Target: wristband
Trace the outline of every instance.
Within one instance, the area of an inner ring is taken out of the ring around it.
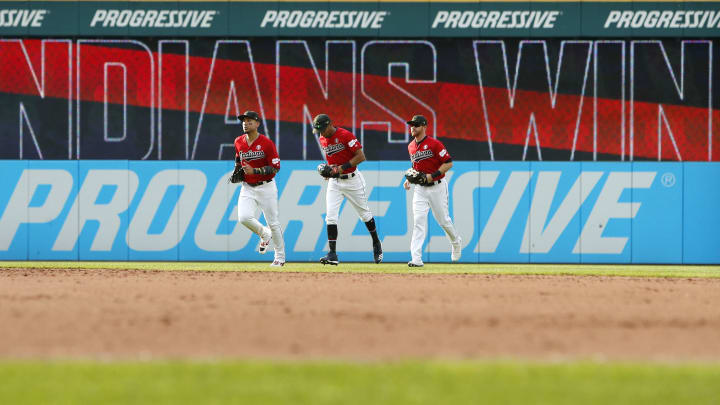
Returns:
[[[434,179],[442,175],[442,172],[439,170],[438,170],[433,173],[432,174],[432,178]]]
[[[345,162],[347,163],[344,163],[341,167],[343,171],[345,171],[351,168],[352,166],[349,162]]]

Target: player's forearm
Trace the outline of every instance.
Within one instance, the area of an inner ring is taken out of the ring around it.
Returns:
[[[268,165],[263,167],[258,168],[254,168],[253,173],[253,174],[260,175],[267,175],[274,174],[278,172],[278,170],[276,167]]]
[[[444,174],[452,168],[453,164],[452,162],[446,162],[441,165],[438,170],[443,174]]]
[[[347,163],[342,166],[343,170],[346,170],[352,167],[354,167],[366,160],[365,156],[362,150],[358,150],[352,158]]]
[[[443,175],[449,170],[452,168],[452,163],[451,161],[449,162],[443,163],[438,169],[437,171],[431,174],[432,178],[434,179],[439,177]]]

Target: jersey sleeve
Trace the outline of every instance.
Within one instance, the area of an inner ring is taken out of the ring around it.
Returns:
[[[353,153],[358,150],[363,148],[359,141],[353,134],[348,131],[345,135],[344,143],[345,143],[347,148]]]
[[[235,153],[235,157],[236,159],[240,156],[240,152],[239,145],[241,137],[237,137],[234,142]]]
[[[269,165],[275,167],[278,171],[280,168],[280,159],[275,146],[273,142],[269,140],[268,143],[266,154],[267,161]]]
[[[433,152],[437,155],[441,162],[445,163],[452,160],[450,155],[449,153],[443,144],[439,141],[438,141],[434,143],[433,148]]]

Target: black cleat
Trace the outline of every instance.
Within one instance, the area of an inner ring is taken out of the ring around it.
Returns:
[[[411,267],[422,267],[425,265],[422,263],[415,263],[411,261],[409,263],[408,261],[408,266]]]
[[[374,260],[376,264],[378,264],[382,262],[383,258],[383,254],[381,245],[378,241],[378,243],[373,243],[373,250]]]
[[[333,265],[338,265],[339,263],[338,257],[335,251],[329,251],[328,254],[320,259],[320,263],[324,265],[328,264]]]

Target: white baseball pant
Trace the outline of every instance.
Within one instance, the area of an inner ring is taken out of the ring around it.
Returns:
[[[354,176],[347,179],[333,178],[329,179],[326,195],[326,223],[329,225],[336,225],[338,220],[340,207],[344,198],[347,198],[349,203],[355,210],[362,221],[366,222],[374,217],[368,206],[368,199],[365,190],[365,181],[362,174],[357,169]]]
[[[257,220],[256,215],[258,208],[261,209],[272,234],[272,243],[275,253],[275,259],[285,261],[285,249],[281,226],[279,219],[277,182],[274,181],[254,187],[243,184],[238,200],[238,221],[260,237],[264,229],[263,225]]]
[[[458,234],[453,224],[449,214],[448,193],[448,187],[447,182],[444,178],[439,184],[428,187],[414,185],[413,203],[414,223],[411,244],[411,252],[412,262],[417,263],[423,263],[422,258],[422,250],[427,232],[427,218],[428,212],[431,208],[433,215],[438,224],[444,229],[451,243],[457,242]]]

